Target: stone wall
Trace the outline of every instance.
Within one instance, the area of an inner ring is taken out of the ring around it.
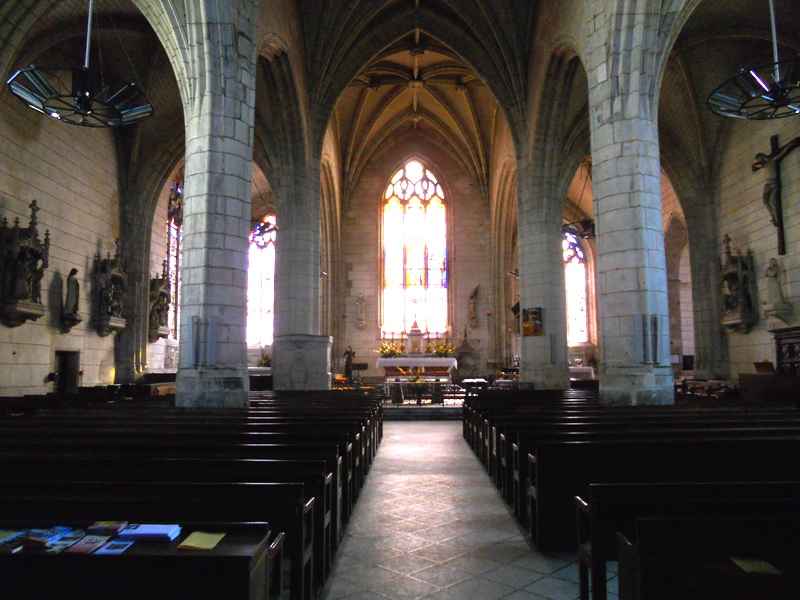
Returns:
[[[91,282],[94,254],[115,253],[114,239],[119,235],[119,199],[115,145],[108,130],[81,128],[59,123],[27,108],[9,93],[0,96],[0,129],[3,133],[0,148],[0,218],[7,217],[10,223],[19,216],[21,227],[27,227],[30,215],[29,204],[35,199],[40,209],[37,216],[40,239],[48,229],[51,235],[50,260],[42,284],[42,301],[48,312],[40,319],[12,328],[0,324],[0,395],[36,394],[51,391],[54,386],[45,379],[55,369],[55,350],[80,351],[81,386],[113,383],[115,374],[113,345],[114,336],[101,337],[96,333],[95,320],[89,312],[97,306],[91,299],[96,290]],[[79,313],[84,320],[65,334],[61,327],[61,315],[67,275],[72,267],[77,268],[80,287]]]
[[[796,117],[776,121],[735,123],[731,129],[730,142],[720,157],[721,162],[719,187],[720,233],[731,236],[731,251],[751,249],[754,254],[754,266],[758,284],[759,320],[749,333],[728,332],[731,377],[736,378],[741,373],[754,373],[753,361],[775,360],[775,349],[769,329],[800,324],[800,313],[796,308],[789,324],[765,317],[763,304],[767,299],[764,273],[771,258],[776,258],[781,268],[781,279],[784,298],[796,306],[800,303],[800,150],[796,150],[781,162],[783,214],[787,254],[778,256],[776,229],[762,200],[763,189],[766,175],[762,171],[752,172],[752,166],[756,153],[770,153],[770,136],[778,133],[781,146],[800,134],[800,121]]]

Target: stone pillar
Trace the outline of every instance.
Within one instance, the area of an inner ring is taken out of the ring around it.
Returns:
[[[616,7],[620,14],[609,19],[592,19],[588,70],[593,184],[597,238],[597,268],[599,293],[601,362],[599,378],[602,401],[607,404],[668,404],[674,401],[673,378],[670,362],[669,317],[662,217],[662,206],[656,104],[657,90],[649,89],[655,74],[647,71],[655,62],[648,53],[656,44],[658,13],[656,7],[634,11],[634,3],[623,1]]]
[[[249,13],[244,6],[220,6],[204,15],[207,20],[187,25],[198,44],[192,47],[189,68],[198,70],[189,75],[200,81],[184,89],[185,94],[198,94],[185,100],[186,133],[185,199],[180,330],[180,353],[175,402],[180,406],[247,407],[249,384],[246,351],[246,302],[254,108],[255,53],[253,47],[255,8],[251,3]],[[215,69],[205,69],[208,64],[216,65]]]
[[[722,283],[720,266],[721,254],[716,216],[716,209],[713,202],[699,202],[686,203],[693,208],[686,211],[686,217],[689,240],[695,347],[694,376],[699,379],[725,379],[729,376],[727,338],[722,327],[722,301],[721,297]]]
[[[330,357],[332,338],[320,335],[320,197],[317,185],[280,191],[278,202],[279,230],[276,248],[275,303],[275,334],[273,346],[273,389],[278,390],[322,390],[331,388]]]
[[[564,389],[569,387],[568,359],[567,353],[565,275],[562,251],[562,223],[560,203],[547,201],[543,196],[534,194],[533,179],[530,168],[519,167],[518,171],[519,177],[519,266],[520,288],[520,317],[522,321],[520,383],[532,384],[537,389]],[[526,311],[533,308],[541,310],[541,328],[535,328],[534,335],[526,335],[525,321]]]

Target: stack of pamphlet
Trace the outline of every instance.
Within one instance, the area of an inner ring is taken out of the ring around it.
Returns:
[[[128,524],[118,535],[118,539],[123,540],[130,540],[137,541],[141,540],[154,541],[172,541],[180,535],[181,529],[180,525],[176,524]]]

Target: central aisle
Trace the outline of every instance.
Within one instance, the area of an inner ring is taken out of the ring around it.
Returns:
[[[333,566],[333,572],[322,594],[322,600],[403,600],[424,598],[461,600],[530,599],[574,600],[578,598],[577,571],[573,556],[545,556],[531,550],[495,488],[462,437],[461,421],[384,422],[384,437]]]

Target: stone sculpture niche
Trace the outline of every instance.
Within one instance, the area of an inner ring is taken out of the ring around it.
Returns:
[[[169,276],[166,259],[162,264],[162,275],[150,279],[149,290],[149,308],[148,331],[148,342],[153,343],[161,338],[165,338],[169,336],[168,317],[171,301],[171,297]]]
[[[101,259],[99,252],[95,255],[94,268],[95,282],[98,290],[97,299],[97,313],[98,317],[97,326],[98,334],[103,337],[125,328],[127,323],[124,314],[124,306],[123,302],[127,284],[127,278],[121,262],[119,249],[120,239],[116,239],[116,252],[113,258],[108,252],[106,258]]]
[[[39,209],[35,200],[29,206],[31,213],[29,225],[26,229],[19,226],[20,218],[15,218],[13,226],[9,227],[7,218],[3,218],[3,225],[0,231],[0,318],[8,327],[16,327],[28,321],[34,321],[44,315],[46,310],[41,301],[43,279],[45,270],[48,266],[50,239],[49,230],[45,232],[44,241],[39,240],[36,214]]]
[[[724,261],[721,266],[722,282],[722,295],[723,307],[722,324],[731,330],[743,333],[747,333],[758,320],[757,295],[757,284],[753,262],[753,253],[749,248],[744,255],[740,248],[735,255],[731,253],[730,244],[730,237],[726,234],[723,238],[725,249]]]

